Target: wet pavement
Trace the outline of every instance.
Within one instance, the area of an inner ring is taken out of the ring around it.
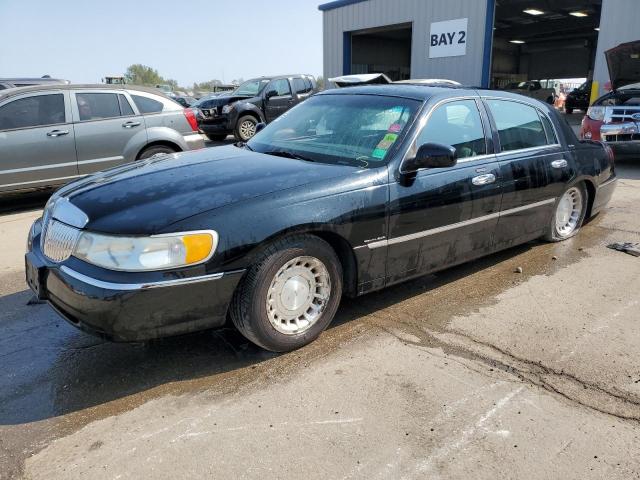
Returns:
[[[611,205],[575,238],[557,245],[535,242],[354,300],[344,300],[332,327],[313,344],[290,354],[276,355],[253,346],[231,328],[142,344],[115,344],[96,339],[71,327],[46,305],[33,304],[23,282],[22,257],[27,228],[47,197],[13,205],[0,219],[0,236],[9,241],[0,258],[0,478],[371,478],[640,478],[640,355],[640,259],[604,247],[612,241],[640,241],[640,165],[620,165],[620,182]]]

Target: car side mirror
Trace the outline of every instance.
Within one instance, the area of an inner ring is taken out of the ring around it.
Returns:
[[[262,130],[266,127],[266,123],[262,122],[256,124],[255,130],[256,134]]]
[[[277,91],[275,90],[269,90],[265,95],[265,99],[268,100],[273,97],[277,96]]]
[[[448,168],[456,165],[457,161],[457,152],[454,147],[437,143],[425,143],[419,147],[415,156],[404,163],[402,169],[402,173],[412,173],[423,168]]]

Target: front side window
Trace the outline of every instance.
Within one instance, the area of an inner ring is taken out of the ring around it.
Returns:
[[[512,101],[489,99],[487,104],[496,124],[499,136],[501,149],[503,152],[536,147],[547,145],[547,138],[537,110],[533,107],[525,104]]]
[[[356,95],[339,94],[312,96],[272,122],[248,142],[249,147],[259,152],[323,163],[339,164],[369,168],[377,167],[387,163],[391,154],[415,116],[421,105],[419,101],[409,99],[374,95]]]
[[[141,114],[146,114],[157,113],[162,112],[163,108],[163,104],[158,101],[144,96],[136,95],[131,94],[131,97],[136,105]]]
[[[99,120],[99,119],[112,118],[120,116],[120,108],[117,95],[113,93],[76,93],[76,98],[80,121]]]
[[[452,146],[456,148],[458,158],[467,158],[486,154],[486,142],[481,119],[475,100],[459,100],[445,103],[437,107],[430,116],[427,123],[419,135],[417,142],[418,146],[427,143],[438,143]]]
[[[37,95],[14,100],[0,107],[0,130],[16,129],[58,124],[65,123],[65,113],[64,94],[55,94]]]
[[[287,96],[291,95],[291,90],[287,79],[279,79],[272,82],[269,87],[268,91],[275,91],[277,96]]]

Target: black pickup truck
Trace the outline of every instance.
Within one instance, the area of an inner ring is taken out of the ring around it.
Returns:
[[[232,92],[204,100],[193,106],[198,109],[198,122],[199,128],[210,140],[221,141],[230,134],[234,135],[238,141],[248,141],[256,132],[257,123],[268,123],[318,91],[315,79],[309,75],[298,74],[269,77],[263,77],[252,79],[242,83],[239,87]]]

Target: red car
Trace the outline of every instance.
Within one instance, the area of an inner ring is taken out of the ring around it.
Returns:
[[[598,98],[588,110],[582,121],[580,137],[584,139],[597,140],[603,141],[610,145],[617,158],[640,158],[640,40],[623,44],[605,52],[611,81],[612,91]]]

